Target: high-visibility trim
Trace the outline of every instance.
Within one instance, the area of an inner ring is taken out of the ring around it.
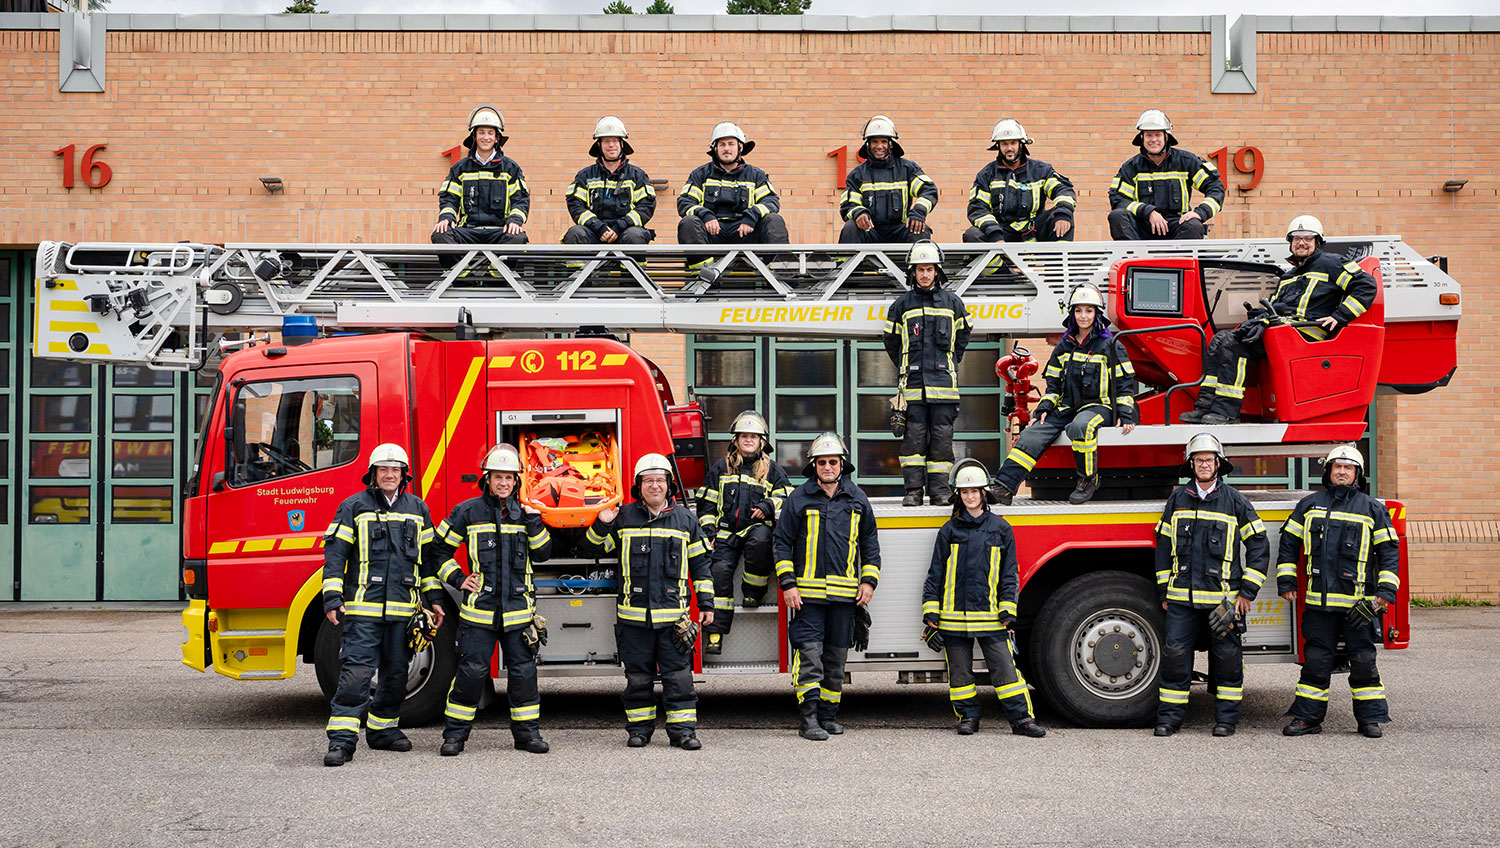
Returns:
[[[331,732],[344,731],[358,734],[361,727],[360,717],[331,716],[328,721],[326,726],[326,730]]]
[[[477,708],[462,705],[454,703],[451,699],[447,701],[444,712],[444,716],[463,722],[472,722],[475,718],[477,712]]]
[[[654,721],[657,714],[657,707],[654,705],[646,707],[625,709],[625,714],[628,722]]]
[[[1303,698],[1315,701],[1327,702],[1329,699],[1329,691],[1325,688],[1317,688],[1303,683],[1299,683],[1296,688],[1296,697]]]
[[[1170,689],[1166,687],[1159,687],[1159,700],[1163,703],[1184,705],[1188,703],[1188,690],[1182,690]]]
[[[466,604],[460,606],[460,620],[488,627],[493,626],[495,613],[494,611],[482,610],[477,609]]]
[[[382,717],[370,712],[366,723],[368,730],[374,731],[397,728],[399,724],[399,715],[391,717]]]
[[[539,719],[540,715],[540,704],[533,704],[531,705],[512,707],[510,709],[510,720],[514,722],[531,721]]]
[[[760,575],[745,573],[742,579],[744,585],[756,588],[762,588],[767,586],[769,582],[769,577]]]
[[[835,704],[841,701],[842,694],[841,690],[830,689],[823,686],[819,685],[818,690],[820,698],[825,702]]]
[[[722,611],[733,610],[735,605],[735,599],[731,597],[714,596],[713,601],[713,606],[716,611]]]
[[[684,710],[668,710],[666,714],[665,723],[667,724],[696,722],[697,713],[695,709],[688,709]]]
[[[951,701],[958,701],[965,700],[977,697],[977,687],[972,684],[958,688],[949,687],[949,696]]]
[[[344,582],[342,577],[325,578],[322,583],[322,592],[326,593],[343,594]]]
[[[1295,562],[1289,563],[1278,563],[1277,568],[1276,575],[1278,579],[1285,578],[1295,578],[1297,574],[1297,567]]]
[[[997,699],[1003,701],[1015,696],[1028,696],[1028,683],[1023,679],[1018,679],[1015,683],[995,687]]]
[[[1232,701],[1241,701],[1243,694],[1243,687],[1232,687],[1221,685],[1217,685],[1216,696],[1217,700]]]
[[[1032,470],[1037,460],[1027,454],[1018,447],[1011,449],[1007,456],[1007,460],[1017,462],[1022,468],[1028,472]]]
[[[1383,685],[1377,684],[1377,685],[1362,687],[1351,687],[1351,694],[1354,701],[1384,700],[1386,697],[1385,689]]]

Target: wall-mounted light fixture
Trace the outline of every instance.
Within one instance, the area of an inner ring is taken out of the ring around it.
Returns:
[[[269,176],[267,177],[259,177],[260,181],[266,190],[271,193],[278,193],[283,191],[285,187],[281,177]]]
[[[1454,193],[1461,191],[1469,180],[1463,179],[1451,179],[1444,182],[1442,188],[1443,192]]]

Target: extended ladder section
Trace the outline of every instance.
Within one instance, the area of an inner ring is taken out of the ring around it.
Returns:
[[[228,331],[281,330],[289,317],[311,318],[326,331],[406,329],[442,332],[458,325],[462,308],[478,329],[569,331],[587,325],[617,330],[872,338],[883,330],[887,306],[906,286],[905,245],[797,245],[738,247],[532,245],[483,247],[336,244],[151,244],[46,242],[38,249],[35,355],[174,369],[194,368],[209,356],[214,336]],[[1081,282],[1107,289],[1113,263],[1126,259],[1176,258],[1282,265],[1288,247],[1281,239],[1163,242],[1098,242],[943,246],[947,286],[965,299],[977,333],[1022,338],[1058,332],[1065,294]],[[1387,322],[1454,320],[1459,307],[1440,303],[1440,295],[1458,293],[1458,283],[1394,235],[1345,239],[1380,260],[1384,276]]]

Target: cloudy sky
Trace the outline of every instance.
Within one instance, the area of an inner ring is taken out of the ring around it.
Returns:
[[[858,15],[909,14],[964,14],[1187,15],[1226,14],[1232,19],[1241,14],[1326,14],[1449,15],[1496,14],[1500,11],[1495,0],[1425,0],[1419,4],[1408,0],[1155,0],[1134,4],[1111,0],[1051,0],[1047,4],[1002,3],[960,0],[813,0],[811,14]],[[598,13],[608,0],[368,0],[318,0],[320,9],[340,13],[530,13],[573,14]],[[108,12],[271,13],[283,11],[293,0],[110,0]],[[703,14],[723,13],[727,0],[671,0],[678,13]],[[652,0],[626,0],[638,10],[643,10]]]

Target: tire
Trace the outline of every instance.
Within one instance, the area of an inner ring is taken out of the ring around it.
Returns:
[[[1044,603],[1031,632],[1029,660],[1038,687],[1046,701],[1071,722],[1083,727],[1137,727],[1150,725],[1156,716],[1164,619],[1154,587],[1146,577],[1119,571],[1100,571],[1079,576],[1060,587]]]
[[[427,650],[413,657],[408,669],[407,695],[401,707],[400,724],[405,727],[421,726],[441,716],[457,664],[456,640],[457,615],[447,614],[432,646]],[[339,657],[342,626],[329,623],[325,618],[319,627],[314,646],[314,662],[317,678],[325,698],[331,699],[336,689],[341,665]]]

